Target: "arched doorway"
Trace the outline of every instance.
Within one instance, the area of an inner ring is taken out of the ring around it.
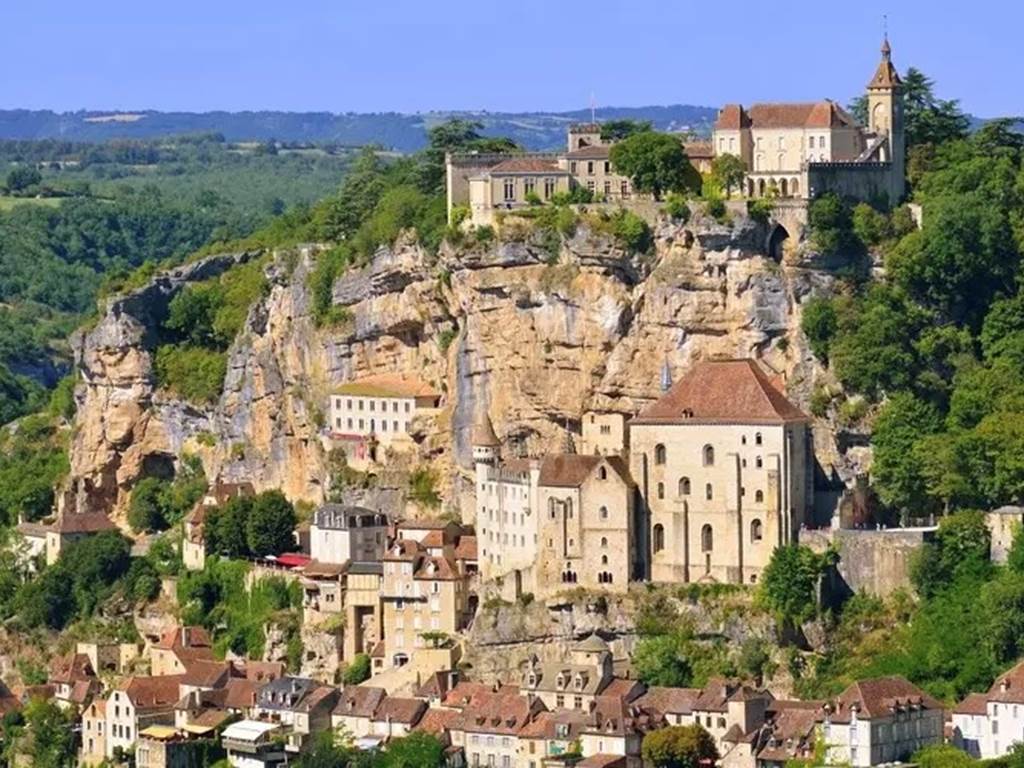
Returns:
[[[780,224],[776,224],[769,235],[766,249],[769,256],[778,263],[782,262],[784,254],[785,241],[789,239],[789,232]]]
[[[788,179],[783,178],[780,185],[781,197],[788,197],[789,192],[788,189]]]
[[[758,181],[758,197],[764,197],[765,193],[766,186],[765,181],[763,178]]]
[[[790,184],[790,192],[793,197],[799,197],[799,193],[800,187],[798,178],[792,178]]]

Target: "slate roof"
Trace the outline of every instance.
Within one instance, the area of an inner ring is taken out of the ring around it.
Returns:
[[[643,410],[632,422],[636,423],[731,423],[772,425],[808,421],[808,417],[784,396],[756,362],[750,359],[699,361],[657,401]]]

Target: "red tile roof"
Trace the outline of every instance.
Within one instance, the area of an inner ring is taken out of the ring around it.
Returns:
[[[902,677],[893,676],[860,681],[852,684],[840,695],[834,706],[832,720],[836,722],[846,722],[850,719],[851,707],[858,706],[858,718],[870,719],[890,716],[894,710],[910,707],[943,710],[942,704]]]
[[[953,710],[953,714],[974,715],[986,715],[988,696],[984,693],[971,693],[958,704]]]
[[[604,145],[598,144],[583,147],[567,153],[566,157],[571,160],[604,160],[609,158],[611,147],[610,145]]]
[[[439,736],[448,731],[452,725],[461,715],[457,710],[447,709],[432,708],[427,710],[416,725],[414,730],[428,733]]]
[[[176,626],[164,633],[154,647],[163,650],[179,650],[185,648],[195,649],[200,648],[211,648],[212,644],[207,630],[199,626]]]
[[[341,693],[341,697],[334,710],[334,714],[357,717],[371,718],[387,695],[385,689],[376,687],[359,685],[346,687]]]
[[[688,158],[695,159],[710,159],[714,157],[713,143],[709,141],[698,141],[696,142],[684,142],[684,150]]]
[[[541,462],[539,482],[540,486],[557,487],[577,487],[583,484],[600,464],[605,463],[627,483],[631,485],[628,470],[620,457],[608,457],[593,455],[567,454],[552,454],[545,457]]]
[[[654,709],[664,714],[691,714],[702,690],[694,688],[677,688],[652,686],[641,696],[636,701],[636,705]]]
[[[375,397],[400,397],[404,398],[423,397],[438,397],[442,396],[433,387],[419,379],[389,373],[368,376],[342,384],[334,390],[335,394]]]
[[[714,126],[716,130],[735,130],[750,127],[750,119],[743,107],[738,104],[728,104],[720,109]]]
[[[118,689],[126,695],[137,709],[172,707],[180,699],[179,686],[184,680],[184,675],[167,675],[163,676],[138,676],[129,678],[120,685]]]
[[[96,533],[117,529],[116,525],[103,513],[97,512],[88,512],[84,513],[70,513],[60,515],[52,529],[62,534],[73,534]]]
[[[394,697],[388,696],[381,702],[373,716],[374,721],[404,724],[411,727],[417,723],[427,708],[427,703],[417,698]]]
[[[474,561],[478,559],[478,543],[476,535],[461,535],[454,552],[456,560],[467,560]]]
[[[74,653],[55,658],[50,667],[49,682],[54,683],[73,684],[81,680],[94,679],[95,675],[89,657],[85,654]]]
[[[734,104],[727,105],[720,110],[715,126],[716,130],[736,130],[742,128],[767,129],[790,128],[821,128],[854,127],[856,123],[852,116],[836,103],[826,99],[818,102],[800,103],[761,103],[751,105],[747,111],[742,106]]]
[[[489,169],[489,174],[512,174],[517,173],[534,174],[567,175],[567,171],[560,169],[551,159],[523,157],[514,157],[497,164]]]
[[[638,423],[682,422],[773,424],[807,421],[808,417],[782,394],[756,362],[750,359],[699,361],[656,402],[644,409],[634,421]]]

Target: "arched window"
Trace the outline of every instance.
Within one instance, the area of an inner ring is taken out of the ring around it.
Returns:
[[[711,524],[706,524],[702,527],[701,534],[701,550],[705,553],[713,551],[713,530]]]
[[[607,468],[604,466],[600,466],[598,474],[599,479],[603,480],[607,479]]]
[[[713,500],[713,487],[711,483],[707,483],[705,488],[706,496],[706,500]]]
[[[691,491],[691,483],[689,477],[683,477],[679,479],[678,487],[679,485],[678,492],[680,496],[686,496],[690,495]]]
[[[606,506],[601,506],[599,510],[599,515],[600,519],[604,520],[608,519],[609,515],[608,510]]]
[[[653,529],[653,550],[656,554],[664,549],[664,527],[660,524],[656,524]]]
[[[666,462],[666,449],[664,444],[659,444],[655,446],[655,465],[664,465]]]
[[[606,555],[602,555],[601,558],[601,564],[603,565],[607,565],[608,563],[608,556]]]
[[[762,468],[763,466],[763,461],[761,456],[757,456],[755,462],[757,468]]]
[[[705,445],[703,449],[703,466],[713,466],[715,461],[714,447],[710,445]]]
[[[665,499],[665,490],[664,483],[660,482],[657,485],[657,495],[658,499]]]
[[[606,549],[608,545],[608,541],[606,537],[602,537],[600,543],[601,547]]]
[[[758,445],[762,445],[762,434],[759,432],[755,434],[755,444]]]
[[[750,530],[750,538],[752,542],[757,542],[763,540],[763,527],[762,523],[758,518],[751,521]]]
[[[764,497],[763,491],[759,489],[755,493],[755,503],[763,503]]]

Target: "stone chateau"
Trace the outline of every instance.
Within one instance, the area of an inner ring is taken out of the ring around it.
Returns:
[[[771,196],[808,200],[828,192],[863,200],[896,203],[905,194],[903,84],[892,61],[890,43],[886,37],[881,48],[881,59],[867,86],[868,124],[862,125],[840,105],[830,100],[802,103],[727,104],[719,110],[711,142],[689,142],[682,145],[693,166],[702,174],[710,173],[713,157],[730,154],[741,158],[747,171],[741,192],[749,198]],[[576,187],[588,190],[599,203],[624,203],[638,198],[630,179],[616,172],[610,160],[611,141],[602,138],[600,124],[592,123],[569,126],[566,151],[522,154],[450,153],[446,159],[447,208],[450,222],[455,207],[468,207],[472,225],[492,225],[498,212],[509,212],[550,201],[554,196]]]

